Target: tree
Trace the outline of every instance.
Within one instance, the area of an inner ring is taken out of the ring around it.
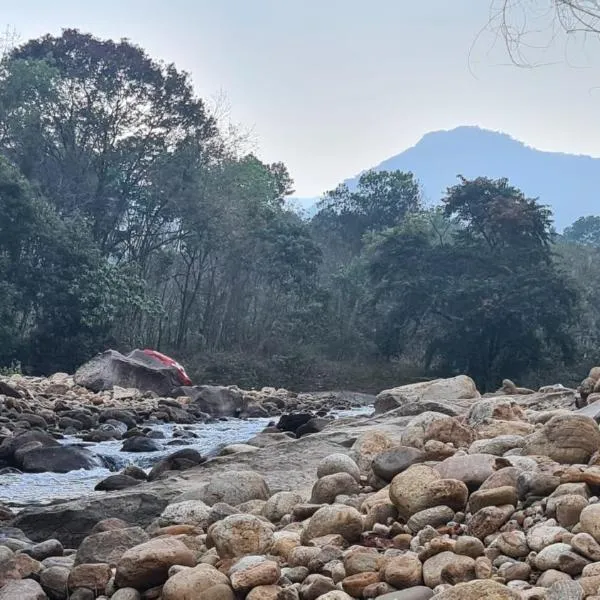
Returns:
[[[419,209],[421,205],[420,189],[412,173],[405,173],[401,171],[368,171],[360,176],[355,190],[351,190],[346,184],[342,184],[334,190],[327,192],[319,204],[319,212],[314,219],[314,224],[328,230],[335,229],[354,254],[360,251],[363,235],[370,231],[379,231],[400,224],[407,215]]]
[[[496,385],[502,377],[517,377],[538,366],[555,351],[567,358],[573,345],[568,330],[576,310],[576,297],[565,277],[552,260],[550,211],[508,184],[507,180],[461,179],[459,184],[449,189],[443,201],[445,216],[458,224],[450,243],[440,243],[430,229],[414,224],[386,231],[371,249],[370,272],[378,303],[386,308],[379,338],[380,347],[387,354],[402,352],[407,342],[426,323],[427,335],[425,362],[448,372],[467,372],[486,388]]]
[[[97,248],[91,243],[84,223],[78,220],[62,220],[49,203],[38,196],[14,166],[0,157],[0,296],[0,364],[8,364],[16,359],[32,371],[48,373],[58,370],[71,370],[111,340],[115,321],[122,309],[136,303],[142,305],[145,300],[140,290],[136,291],[131,276],[103,260]]]
[[[600,216],[589,216],[585,217],[581,217],[570,226],[565,229],[563,233],[563,237],[565,241],[578,244],[592,246],[596,248],[600,248]]]
[[[89,223],[94,239],[104,253],[122,257],[126,251],[125,241],[162,232],[164,212],[170,199],[162,193],[167,166],[174,155],[209,159],[209,147],[217,132],[212,119],[207,115],[202,101],[195,97],[187,74],[177,71],[173,65],[164,65],[151,60],[144,51],[126,41],[101,40],[74,30],[65,30],[61,36],[45,36],[15,48],[4,61],[0,82],[0,122],[4,124],[1,140],[4,154],[20,168],[27,178],[38,182],[45,197],[56,206],[61,214],[79,214]],[[181,153],[182,148],[195,146],[195,153]]]

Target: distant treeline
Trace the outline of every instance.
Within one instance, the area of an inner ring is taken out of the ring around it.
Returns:
[[[181,358],[201,380],[250,385],[327,386],[372,388],[422,374],[470,373],[483,388],[495,387],[503,376],[535,383],[543,377],[579,380],[589,364],[597,362],[600,301],[600,216],[581,219],[560,237],[552,232],[550,211],[535,199],[527,198],[506,180],[458,179],[435,209],[423,206],[419,184],[410,172],[367,172],[352,191],[343,185],[325,195],[314,218],[307,221],[286,206],[294,185],[283,163],[266,164],[248,153],[194,93],[188,74],[153,60],[131,43],[104,41],[69,29],[59,37],[45,36],[14,48],[4,56],[0,69],[0,367],[18,364],[27,372],[71,371],[95,353],[106,348],[154,347]]]

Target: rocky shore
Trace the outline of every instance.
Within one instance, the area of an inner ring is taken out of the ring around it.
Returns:
[[[229,387],[249,405],[263,407],[275,423],[243,444],[233,444],[208,457],[184,447],[156,463],[149,473],[134,468],[114,476],[136,480],[135,485],[114,491],[100,491],[78,500],[28,508],[14,515],[7,507],[0,509],[0,600],[244,600],[350,600],[357,597],[408,600],[600,599],[600,404],[593,396],[557,385],[531,391],[506,384],[498,393],[481,396],[470,379],[464,376],[384,390],[375,400],[372,417],[326,418],[333,404],[350,406],[350,399],[295,396],[282,391],[245,392]],[[220,418],[179,397],[170,400],[131,390],[86,391],[64,374],[45,380],[6,378],[0,383],[2,436],[0,454],[8,470],[55,459],[62,445],[55,440],[68,430],[84,437],[107,431],[125,440],[150,439],[143,425],[153,420]]]

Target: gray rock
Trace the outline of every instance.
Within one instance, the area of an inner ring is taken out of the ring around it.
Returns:
[[[78,369],[74,376],[75,383],[96,392],[111,389],[116,386],[127,388],[135,388],[142,391],[152,391],[161,396],[168,396],[175,387],[181,385],[179,373],[175,368],[169,367],[139,351],[135,351],[125,356],[114,350],[109,350],[97,355]]]
[[[376,456],[372,463],[372,470],[376,475],[384,480],[389,482],[398,474],[405,470],[412,465],[426,460],[426,454],[420,450],[407,446],[403,446],[380,453]]]

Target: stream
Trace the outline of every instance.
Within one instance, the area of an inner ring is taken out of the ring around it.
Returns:
[[[184,425],[147,423],[151,428],[162,432],[165,438],[156,440],[162,447],[161,451],[140,453],[121,452],[122,441],[111,441],[95,443],[83,443],[76,437],[67,436],[60,442],[66,445],[81,444],[103,458],[113,466],[112,470],[105,468],[72,471],[64,474],[54,473],[35,473],[9,474],[0,476],[0,502],[17,509],[31,504],[46,504],[55,501],[76,499],[94,492],[94,487],[99,481],[131,464],[139,466],[147,472],[158,460],[171,454],[182,448],[192,448],[207,456],[223,445],[245,442],[262,431],[272,419],[268,418],[243,420],[233,419],[208,424]],[[342,411],[332,411],[332,415],[338,417],[366,415],[372,412],[372,406],[366,406],[355,409]],[[172,436],[176,431],[182,429],[193,432],[197,437],[185,440],[186,444],[168,445],[168,443],[179,438]]]

